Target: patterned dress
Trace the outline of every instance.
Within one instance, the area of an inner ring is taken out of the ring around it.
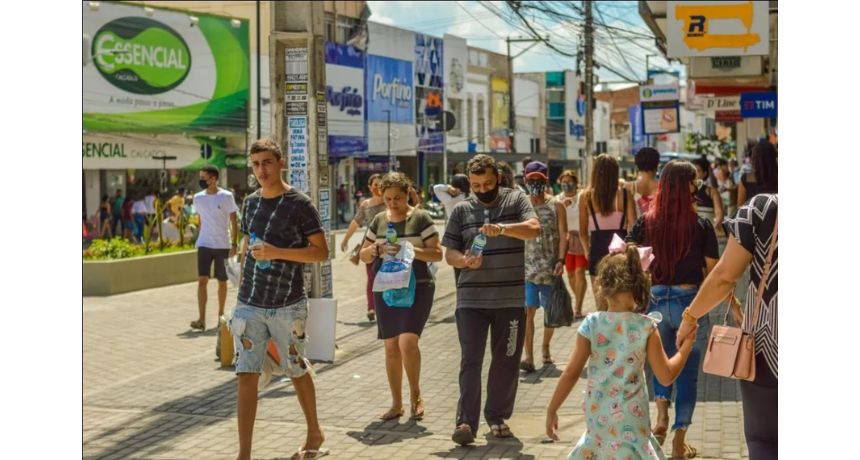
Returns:
[[[541,228],[539,235],[535,240],[525,240],[525,280],[534,284],[552,285],[556,279],[554,274],[556,262],[559,258],[558,251],[560,237],[558,231],[558,224],[556,210],[556,199],[552,198],[541,205],[534,205],[533,208],[538,217]]]
[[[612,460],[665,459],[662,450],[651,432],[648,399],[644,368],[647,357],[647,340],[661,318],[658,313],[647,316],[631,312],[596,312],[588,315],[577,332],[591,342],[591,353],[588,365],[587,394],[583,404],[583,410],[586,417],[587,429],[567,459]]]

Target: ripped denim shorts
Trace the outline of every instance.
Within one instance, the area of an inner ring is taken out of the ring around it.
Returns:
[[[299,378],[309,372],[311,367],[305,356],[305,327],[308,311],[308,300],[304,298],[292,304],[279,308],[261,308],[238,302],[228,326],[233,336],[235,351],[235,373],[261,373],[264,361],[267,357],[267,345],[270,337],[274,343],[281,361],[278,366],[289,378]]]

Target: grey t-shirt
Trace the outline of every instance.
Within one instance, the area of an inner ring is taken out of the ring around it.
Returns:
[[[457,283],[457,308],[481,308],[490,309],[524,307],[524,241],[506,236],[489,238],[483,252],[483,265],[477,269],[461,269]],[[471,246],[473,240],[487,219],[494,224],[502,223],[509,224],[519,223],[538,217],[525,194],[519,191],[500,187],[500,197],[494,206],[488,207],[479,202],[474,195],[455,206],[449,219],[442,242],[443,247],[463,252]]]

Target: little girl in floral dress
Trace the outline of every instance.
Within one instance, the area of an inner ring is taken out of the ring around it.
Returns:
[[[558,410],[573,388],[586,364],[588,368],[587,394],[583,405],[587,429],[569,455],[569,459],[609,460],[664,459],[664,454],[651,432],[647,389],[644,370],[646,358],[658,380],[665,385],[671,384],[679,375],[690,352],[696,335],[689,334],[676,355],[669,359],[664,352],[656,325],[661,319],[658,313],[647,316],[641,314],[649,304],[650,278],[645,271],[650,260],[646,257],[640,258],[640,250],[631,244],[623,248],[617,248],[600,262],[596,279],[601,295],[608,300],[608,311],[599,311],[588,315],[579,328],[575,348],[558,382],[552,399],[547,409],[546,433],[553,441],[558,441]]]

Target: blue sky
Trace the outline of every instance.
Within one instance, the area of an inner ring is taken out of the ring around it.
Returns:
[[[372,14],[369,20],[441,37],[445,32],[467,39],[469,46],[482,48],[504,54],[506,47],[504,37],[526,37],[527,29],[510,24],[491,10],[510,14],[505,2],[449,1],[367,1]],[[648,36],[652,35],[638,13],[636,1],[611,2],[597,1],[593,12],[595,20],[614,28],[637,34],[636,40],[621,37],[618,30],[599,27],[595,41],[595,59],[632,79],[645,80],[646,68],[646,54],[658,55],[649,58],[651,67],[666,67],[667,63]],[[557,53],[541,43],[514,60],[514,72],[535,72],[575,69],[575,59]],[[563,50],[574,51],[579,41],[577,28],[581,26],[581,21],[567,22],[529,20],[542,35],[550,34],[550,41]],[[621,77],[605,69],[598,69],[598,75],[601,82],[624,81]],[[559,8],[577,8],[582,2],[551,2]],[[516,54],[529,44],[512,44],[512,54]]]

